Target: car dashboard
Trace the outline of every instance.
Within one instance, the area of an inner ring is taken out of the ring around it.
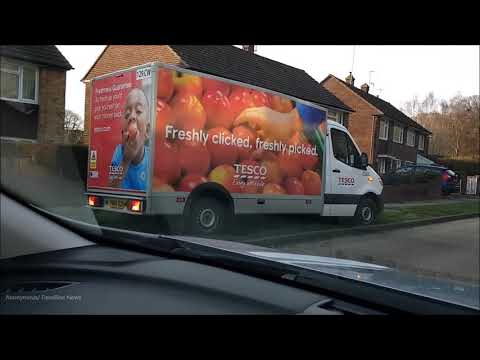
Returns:
[[[328,310],[319,305],[330,302],[330,298],[298,288],[203,264],[123,249],[98,245],[86,246],[0,260],[0,273],[5,274],[0,281],[1,301],[0,314],[95,314],[104,315],[129,314],[133,315],[172,314],[301,314],[305,313],[328,314],[342,314],[339,310]]]

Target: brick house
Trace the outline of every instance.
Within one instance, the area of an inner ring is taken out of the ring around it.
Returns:
[[[88,139],[90,127],[90,110],[91,78],[118,70],[150,62],[157,61],[238,81],[289,95],[324,106],[328,109],[328,117],[345,124],[353,110],[327,90],[303,70],[284,64],[232,46],[226,46],[162,45],[141,45],[137,46],[121,45],[111,45],[106,47],[82,80],[86,84],[85,117],[85,142],[88,143]]]
[[[2,142],[28,142],[42,144],[58,144],[64,141],[64,124],[65,102],[66,72],[73,68],[56,47],[51,45],[43,46],[0,46],[0,80],[1,84],[0,95],[0,135]]]
[[[406,164],[412,164],[417,162],[417,155],[428,156],[429,137],[431,132],[407,116],[391,104],[377,96],[370,94],[368,84],[363,84],[360,89],[354,86],[355,80],[351,73],[344,81],[330,74],[320,83],[354,111],[349,118],[347,127],[362,151],[368,155],[369,161],[380,174],[384,174]]]

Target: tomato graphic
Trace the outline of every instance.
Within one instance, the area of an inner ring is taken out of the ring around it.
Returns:
[[[230,102],[227,96],[225,96],[221,91],[218,90],[214,91],[206,91],[202,99],[202,103],[207,115],[207,128],[212,128],[221,126],[227,129],[231,128],[233,121],[233,115]]]
[[[193,190],[199,185],[208,181],[207,178],[201,175],[197,174],[191,174],[186,176],[181,180],[177,189],[177,191],[187,192],[191,192]]]

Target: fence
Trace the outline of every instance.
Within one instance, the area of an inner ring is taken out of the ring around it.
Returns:
[[[53,175],[62,177],[73,180],[81,180],[84,184],[86,183],[88,159],[88,147],[84,145],[43,144],[30,143],[8,142],[1,141],[1,150],[2,176],[44,176]]]
[[[441,185],[442,181],[441,177],[437,177],[420,182],[400,183],[393,185],[384,185],[383,195],[385,203],[394,202],[415,201],[441,199],[442,197]]]
[[[472,195],[480,195],[480,180],[479,182],[480,176],[478,175],[474,176],[467,176],[466,181],[466,185],[465,194]]]

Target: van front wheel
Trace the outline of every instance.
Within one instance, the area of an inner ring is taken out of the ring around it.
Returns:
[[[374,201],[368,198],[363,198],[365,199],[361,199],[357,207],[356,212],[354,216],[354,220],[357,225],[370,225],[376,222],[377,211],[376,206]]]

